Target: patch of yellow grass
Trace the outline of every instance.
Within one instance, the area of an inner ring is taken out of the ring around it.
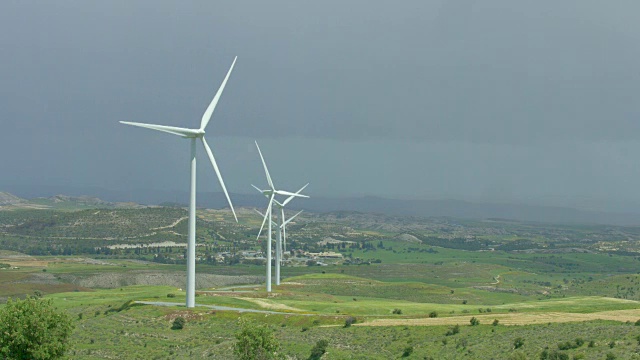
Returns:
[[[248,301],[256,304],[264,308],[272,310],[286,310],[290,311],[303,312],[303,310],[285,305],[283,304],[274,303],[261,299],[251,298],[237,297],[237,299]]]
[[[481,324],[491,324],[495,319],[499,320],[499,325],[520,325],[573,322],[579,322],[597,320],[608,320],[624,322],[630,321],[634,322],[640,319],[640,309],[632,309],[630,310],[619,310],[590,313],[569,313],[559,312],[537,313],[518,313],[483,315],[470,315],[438,318],[400,319],[375,319],[364,323],[354,324],[354,326],[422,326],[453,325],[457,324],[462,325],[468,324],[472,316],[479,320]]]

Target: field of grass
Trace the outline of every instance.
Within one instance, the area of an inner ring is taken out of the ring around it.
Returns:
[[[221,359],[231,359],[239,317],[271,325],[283,347],[283,352],[293,359],[306,359],[314,343],[322,339],[330,340],[326,359],[377,359],[400,358],[408,346],[413,349],[410,358],[457,359],[504,358],[513,351],[513,342],[518,336],[526,340],[519,350],[530,359],[537,359],[543,349],[557,350],[558,344],[582,338],[586,343],[575,349],[559,351],[572,355],[583,354],[585,359],[603,359],[609,352],[621,359],[631,359],[637,353],[640,328],[633,325],[640,317],[640,304],[635,301],[609,297],[577,295],[538,300],[536,296],[476,289],[472,285],[493,283],[514,277],[516,283],[534,275],[500,266],[480,263],[473,277],[465,278],[478,262],[462,260],[465,254],[452,252],[443,265],[417,264],[380,264],[353,266],[284,268],[283,273],[295,273],[268,295],[260,285],[199,292],[196,309],[187,309],[181,305],[171,307],[136,304],[135,300],[184,303],[184,292],[174,287],[160,286],[132,286],[110,289],[56,289],[44,292],[58,307],[72,314],[76,325],[68,357],[80,359],[115,358],[166,359],[180,357]],[[16,257],[16,253],[5,253],[0,262],[11,261],[22,265],[19,269],[1,270],[0,289],[19,289],[26,294],[41,289],[42,284],[20,283],[33,276],[83,275],[151,269],[156,272],[182,270],[181,266],[154,264],[125,260],[94,262],[72,257]],[[214,310],[203,305],[284,311],[289,314],[253,314]],[[635,274],[609,276],[612,290],[638,281]],[[199,271],[225,269],[229,272],[244,273],[253,271],[254,267],[214,267],[199,267]],[[187,319],[186,329],[171,331],[171,323],[178,315]],[[419,281],[398,281],[405,276],[426,269],[434,270],[412,275]],[[355,326],[344,328],[345,319],[351,315],[358,319]],[[456,323],[462,327],[459,334],[445,335]],[[480,326],[469,326],[471,316],[480,319]],[[428,282],[436,275],[447,285]],[[491,325],[496,318],[500,321],[498,326]],[[556,279],[547,274],[544,280]],[[434,311],[438,317],[429,318]]]
[[[619,359],[640,358],[640,327],[634,324],[640,317],[640,256],[594,250],[594,244],[640,238],[640,229],[578,226],[546,226],[532,224],[470,221],[401,219],[362,214],[309,214],[291,228],[292,240],[305,249],[339,251],[350,263],[337,261],[328,266],[283,266],[283,283],[268,295],[263,286],[248,282],[198,288],[196,309],[186,309],[183,286],[159,286],[148,283],[122,287],[115,281],[88,288],[77,285],[83,280],[98,278],[131,279],[140,274],[176,276],[185,272],[185,265],[150,262],[154,255],[133,253],[68,255],[62,249],[70,242],[83,244],[72,249],[83,251],[131,236],[137,241],[156,231],[149,239],[181,238],[186,231],[183,208],[88,210],[80,205],[81,210],[23,210],[0,213],[0,244],[50,254],[45,256],[31,256],[0,249],[0,263],[9,265],[0,270],[0,300],[38,293],[52,299],[57,307],[74,315],[75,326],[69,359],[119,358],[166,359],[181,358],[231,359],[239,318],[271,325],[290,359],[306,359],[316,340],[329,340],[328,352],[323,359],[397,359],[411,347],[410,359],[510,359],[516,338],[524,338],[524,345],[516,350],[525,358],[537,360],[544,349],[563,352],[572,358],[603,359],[609,354]],[[235,225],[226,211],[200,210],[198,241],[225,251],[259,247],[254,237],[261,218],[240,210],[240,225]],[[230,277],[264,276],[263,265],[197,263],[197,274]],[[347,247],[320,249],[318,242],[326,237],[350,241]],[[171,322],[178,316],[188,319],[185,330],[171,330]],[[237,311],[215,310],[215,306],[280,312],[242,313]],[[144,305],[138,301],[178,304],[174,306]],[[356,325],[344,328],[346,318],[356,317]],[[578,339],[585,340],[571,349],[560,350]],[[461,326],[458,334],[448,334],[456,324]],[[472,316],[481,321],[479,326],[470,326]]]

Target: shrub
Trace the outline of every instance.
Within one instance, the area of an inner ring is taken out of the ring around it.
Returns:
[[[476,326],[480,324],[480,322],[477,318],[473,317],[470,320],[470,325],[472,326]]]
[[[55,359],[63,356],[68,347],[68,339],[73,329],[71,317],[65,312],[60,312],[55,309],[50,300],[45,300],[33,298],[13,301],[9,299],[5,306],[0,309],[0,358],[11,359]]]
[[[402,310],[397,308],[393,310],[392,313],[395,314],[402,314]]]
[[[606,358],[606,360],[615,360],[616,358],[616,356],[612,353],[607,353]]]
[[[498,326],[499,322],[499,321],[498,319],[494,319],[493,323],[491,324],[494,326]]]
[[[459,325],[456,324],[454,327],[447,331],[446,336],[451,336],[459,333],[460,332],[460,328]]]
[[[514,340],[514,348],[517,349],[518,349],[524,345],[524,338],[520,337],[519,337]]]
[[[467,304],[468,301],[467,300],[463,300],[462,303],[463,304]]]
[[[614,348],[616,344],[615,341],[611,340],[613,341],[609,342],[609,344],[608,344],[610,348]]]
[[[588,345],[589,348],[591,348],[595,347],[595,341],[593,340],[591,340]],[[640,344],[640,339],[639,342]]]
[[[345,319],[345,323],[344,327],[346,328],[349,327],[353,324],[356,323],[356,319],[353,317],[348,317]]]
[[[575,341],[575,343],[577,346],[578,347],[582,346],[585,342],[582,338],[577,338]]]
[[[311,353],[308,359],[311,360],[317,360],[321,359],[321,358],[326,351],[326,349],[328,345],[328,341],[323,339],[317,342],[313,348],[312,347]]]
[[[407,357],[411,355],[413,353],[414,349],[412,346],[407,346],[404,350],[402,356],[403,357]]]
[[[179,330],[183,329],[185,324],[186,324],[186,320],[185,319],[181,317],[177,317],[174,321],[171,328],[173,330]]]
[[[175,298],[176,296],[176,295],[172,293],[168,293],[170,294],[167,294],[167,298]]]
[[[436,311],[433,311],[429,313],[429,317],[432,318],[436,318],[438,315]]]
[[[265,325],[248,323],[241,320],[240,331],[235,334],[237,341],[234,347],[234,354],[241,360],[260,360],[283,359],[283,355],[279,354],[280,350],[280,345],[271,328]]]
[[[546,349],[545,348],[540,355],[540,360],[569,360],[569,356],[565,353],[560,352],[556,350],[554,350],[550,352]]]

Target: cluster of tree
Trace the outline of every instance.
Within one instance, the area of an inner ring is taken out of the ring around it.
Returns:
[[[45,300],[34,297],[29,297],[23,300],[13,300],[9,299],[6,305],[0,309],[0,357],[7,359],[39,359],[44,360],[61,358],[69,347],[68,339],[74,327],[70,316],[65,312],[55,309],[50,300]]]

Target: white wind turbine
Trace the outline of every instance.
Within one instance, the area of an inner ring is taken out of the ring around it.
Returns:
[[[271,258],[272,230],[272,207],[275,199],[275,195],[279,195],[293,197],[301,197],[308,198],[308,196],[276,189],[271,178],[263,156],[256,141],[255,143],[257,148],[263,165],[269,188],[270,189],[262,190],[253,185],[252,186],[269,198],[269,203],[258,235],[258,239],[264,227],[265,223],[268,219],[268,227],[267,258],[266,281],[266,286],[267,292],[271,292]]]
[[[301,213],[302,210],[297,213],[289,219],[285,220],[284,208],[295,196],[291,195],[284,202],[280,202],[274,198],[273,202],[280,211],[278,218],[279,222],[278,224],[272,221],[272,224],[277,226],[276,245],[276,260],[275,264],[276,270],[276,285],[280,285],[281,276],[280,275],[280,268],[282,263],[283,247],[284,246],[286,252],[286,225]],[[294,194],[299,194],[310,184],[306,184]],[[263,191],[254,186],[259,192],[263,192]]]
[[[201,121],[200,128],[196,129],[130,122],[119,121],[124,124],[160,131],[190,139],[190,147],[191,151],[190,156],[190,193],[187,262],[186,307],[191,308],[195,306],[195,256],[196,200],[196,140],[200,139],[206,151],[235,218],[237,222],[237,217],[215,159],[213,154],[204,137],[206,127],[210,120],[227,82],[237,59],[236,56],[221,85],[202,117]]]
[[[278,224],[272,221],[272,225],[277,226],[276,247],[276,260],[275,264],[276,268],[276,285],[280,285],[281,276],[280,275],[280,269],[283,259],[283,246],[286,252],[286,225],[298,216],[303,211],[301,210],[290,218],[285,220],[284,207],[296,196],[291,196],[281,203],[274,198],[273,201],[280,211],[279,220]],[[299,194],[310,184],[306,184],[294,194]],[[264,217],[267,216],[261,213],[256,209],[257,213]],[[263,191],[254,186],[259,191],[262,193]],[[258,235],[259,237],[262,231]]]

